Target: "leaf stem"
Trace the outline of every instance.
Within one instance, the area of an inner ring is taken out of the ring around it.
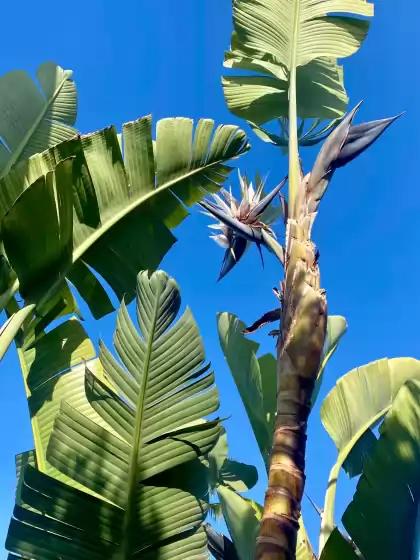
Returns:
[[[27,318],[34,314],[36,306],[35,304],[28,304],[12,316],[10,318],[2,328],[0,332],[0,361],[4,356],[7,350]]]
[[[300,12],[300,6],[301,0],[295,0],[295,7],[293,29],[293,39],[291,47],[290,72],[289,81],[289,175],[289,217],[295,218],[297,213],[297,203],[300,180],[300,170],[298,146],[297,121],[297,93],[296,82],[297,56],[299,32]]]

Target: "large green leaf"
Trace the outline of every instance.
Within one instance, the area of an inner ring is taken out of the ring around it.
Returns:
[[[74,316],[45,334],[27,348],[21,344],[22,337],[18,337],[17,344],[18,355],[24,379],[35,446],[36,464],[41,471],[53,477],[76,486],[81,487],[55,468],[46,460],[47,448],[55,419],[58,414],[63,400],[97,424],[106,427],[105,423],[90,405],[84,392],[85,368],[88,367],[91,374],[105,383],[110,384],[105,378],[93,345],[79,321]]]
[[[299,523],[299,530],[297,535],[296,556],[296,560],[316,560],[316,556],[309,540],[305,526],[304,527],[302,516]]]
[[[256,539],[258,535],[262,516],[262,508],[256,503],[241,496],[226,486],[220,486],[218,490],[219,497],[225,521],[240,560],[254,560],[255,556]]]
[[[220,429],[218,421],[206,421],[202,418],[216,411],[219,397],[214,384],[214,375],[205,364],[204,348],[197,328],[189,309],[176,321],[181,302],[177,284],[161,270],[149,276],[147,272],[139,273],[137,289],[137,319],[141,333],[136,329],[123,302],[118,315],[114,343],[120,362],[116,360],[104,345],[100,343],[100,361],[106,378],[112,382],[119,394],[86,369],[85,388],[89,402],[106,427],[101,426],[64,401],[48,445],[47,459],[54,467],[99,496],[93,496],[47,476],[29,465],[25,468],[20,495],[24,505],[45,513],[48,517],[16,505],[6,544],[12,553],[31,558],[114,559],[140,558],[144,559],[197,560],[207,558],[205,534],[201,524],[208,508],[208,470],[200,459],[216,444]]]
[[[344,461],[347,461],[347,468],[353,474],[360,474],[362,468],[369,451],[369,443],[374,442],[371,435],[366,435],[377,422],[389,411],[400,388],[408,379],[415,379],[420,380],[420,361],[410,358],[397,358],[376,361],[351,371],[339,379],[336,385],[326,397],[321,407],[321,418],[324,426],[336,445],[338,452],[338,458],[331,471],[326,496],[321,531],[320,545],[321,550],[334,526],[334,508],[336,487],[339,473]]]
[[[359,481],[353,500],[345,512],[343,518],[343,524],[358,547],[366,560],[413,560],[418,558],[416,527],[420,497],[420,381],[409,380],[399,391],[392,406],[380,428],[380,437],[365,465],[363,473]]]
[[[269,463],[269,456],[271,449],[274,424],[274,414],[270,409],[273,405],[272,391],[263,392],[262,379],[259,362],[256,355],[259,345],[243,335],[242,331],[246,328],[245,324],[232,314],[224,312],[217,315],[217,323],[220,343],[244,405],[258,445],[267,468]],[[277,379],[268,372],[268,378],[263,380],[266,385],[271,380],[270,386],[273,382],[275,388]],[[269,411],[269,418],[266,411]]]
[[[0,181],[0,214],[5,251],[18,279],[8,292],[0,296],[3,306],[17,289],[27,301],[43,305],[61,288],[64,276],[70,280],[89,305],[95,317],[100,317],[114,309],[105,291],[92,269],[104,279],[120,299],[125,295],[128,302],[134,297],[136,273],[140,269],[155,269],[176,239],[171,232],[188,214],[185,207],[193,204],[208,191],[218,190],[230,171],[225,162],[242,154],[249,149],[244,133],[233,126],[220,126],[213,133],[214,121],[200,120],[195,130],[190,119],[163,119],[157,123],[156,144],[153,149],[151,117],[146,117],[123,126],[124,159],[114,128],[110,127],[97,133],[72,139],[33,157],[24,165],[16,167]],[[1,355],[15,334],[13,322],[2,334]],[[71,231],[73,248],[69,250]],[[33,308],[27,311],[29,317]]]
[[[236,461],[228,457],[228,447],[226,431],[222,426],[219,439],[217,443],[210,453],[208,457],[210,472],[210,485],[212,489],[216,489],[219,484],[223,484],[238,492],[245,492],[254,487],[258,480],[258,472],[255,466]]]
[[[353,546],[348,542],[341,533],[337,527],[332,532],[324,548],[320,557],[320,560],[357,560],[361,558],[356,553]]]
[[[225,59],[225,66],[258,74],[224,78],[223,84],[228,107],[234,114],[254,123],[261,124],[279,117],[288,117],[288,96],[290,75],[296,70],[297,100],[297,116],[304,118],[309,117],[327,119],[341,116],[346,111],[347,97],[344,89],[342,68],[337,64],[337,58],[347,57],[357,51],[366,35],[369,23],[365,20],[355,16],[373,16],[373,5],[363,0],[236,0],[233,4],[234,30],[230,50]]]
[[[3,142],[0,142],[0,177],[5,176],[16,163],[21,162],[33,155],[74,136],[77,131],[71,126],[75,123],[77,112],[77,93],[74,83],[71,79],[72,72],[61,68],[52,62],[47,62],[40,65],[37,70],[36,77],[41,89],[36,84],[27,73],[21,70],[16,70],[8,73],[0,78],[0,136]]]

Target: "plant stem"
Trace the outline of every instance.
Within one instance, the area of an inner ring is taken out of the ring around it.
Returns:
[[[265,495],[264,512],[257,544],[256,560],[294,560],[296,556],[296,545],[305,479],[305,461],[307,421],[311,408],[311,400],[319,367],[326,334],[327,308],[325,293],[320,287],[320,277],[315,248],[311,240],[311,231],[315,214],[308,214],[304,198],[306,194],[305,185],[301,179],[298,147],[296,81],[296,72],[300,11],[300,0],[295,0],[295,7],[290,67],[289,100],[289,213],[286,228],[286,243],[284,263],[285,277],[282,287],[282,305],[277,365],[277,414],[270,462],[268,488]]]
[[[336,491],[338,478],[343,461],[337,461],[332,468],[329,476],[327,488],[325,496],[324,509],[321,519],[321,523],[319,543],[319,555],[320,555],[328,539],[334,528],[334,511]]]
[[[36,306],[35,304],[28,304],[12,316],[10,318],[2,328],[0,332],[0,361],[4,356],[7,350],[27,318],[34,314]]]
[[[296,79],[296,70],[298,43],[300,12],[300,0],[295,0],[295,8],[293,28],[293,40],[291,48],[290,73],[289,80],[289,173],[288,177],[289,183],[289,217],[294,218],[297,212],[297,202],[300,179],[299,174],[300,169],[299,162],[297,124],[297,102]]]
[[[285,294],[278,350],[278,378],[277,414],[269,472],[269,483],[265,498],[264,513],[257,545],[256,559],[261,560],[291,560],[295,558],[296,543],[305,479],[304,471],[305,467],[306,432],[312,394],[319,365],[326,332],[326,303],[324,293],[311,283],[312,277],[312,270],[306,271],[307,264],[303,258],[291,258],[287,268]],[[303,247],[293,234],[291,235],[292,257]],[[288,283],[291,289],[287,289]]]

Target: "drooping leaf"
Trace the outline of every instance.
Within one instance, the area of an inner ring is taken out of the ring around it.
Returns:
[[[302,516],[299,522],[299,529],[297,537],[296,554],[296,560],[316,560],[316,556],[313,549],[308,537],[305,526],[304,527]]]
[[[258,480],[258,472],[255,466],[233,460],[228,457],[228,447],[226,430],[222,427],[219,439],[214,447],[208,455],[208,459],[210,471],[210,485],[212,489],[216,489],[221,484],[227,485],[234,490],[238,492],[245,492],[255,486]]]
[[[366,463],[366,457],[368,450],[365,444],[356,445],[363,435],[366,443],[369,436],[364,436],[366,432],[376,425],[391,408],[399,390],[406,381],[412,379],[420,380],[420,361],[410,358],[395,358],[379,360],[353,370],[339,379],[336,385],[326,397],[321,407],[321,419],[324,426],[336,445],[338,452],[337,460],[331,471],[325,501],[321,530],[321,550],[334,527],[334,514],[335,496],[338,477],[341,468],[346,460],[347,471],[359,475],[361,467]]]
[[[298,116],[302,118],[333,119],[342,115],[346,111],[347,97],[344,89],[342,68],[337,63],[337,58],[347,57],[357,51],[366,36],[369,24],[366,20],[354,16],[373,16],[373,5],[363,0],[352,0],[348,2],[337,0],[240,0],[233,3],[234,29],[230,51],[225,58],[225,66],[258,74],[243,76],[225,77],[223,81],[225,96],[229,109],[238,116],[259,125],[280,117],[288,117],[288,100],[289,78],[292,71],[296,69]]]
[[[0,177],[4,177],[14,165],[25,160],[31,156],[74,136],[77,132],[73,127],[77,113],[77,94],[71,71],[62,69],[53,62],[47,62],[40,65],[37,70],[36,77],[41,90],[25,71],[17,70],[8,73],[0,78],[0,138]]]
[[[261,371],[256,355],[259,345],[245,337],[242,332],[247,326],[231,313],[218,313],[217,320],[219,338],[222,349],[246,410],[249,419],[258,445],[267,468],[272,444],[272,425],[267,419],[265,411]]]
[[[6,255],[18,276],[13,290],[20,290],[23,296],[37,302],[48,299],[62,283],[64,276],[68,277],[98,318],[111,310],[112,305],[90,267],[102,277],[120,299],[125,295],[128,302],[134,297],[136,273],[141,268],[154,270],[176,239],[170,231],[188,215],[185,206],[190,206],[202,198],[205,190],[213,192],[218,190],[230,171],[224,163],[248,151],[245,134],[233,126],[220,126],[213,133],[214,121],[200,120],[194,132],[191,119],[163,119],[157,123],[157,136],[155,153],[152,144],[152,124],[149,116],[123,126],[124,159],[113,127],[79,138],[74,138],[30,159],[27,164],[16,167],[0,181],[0,215]],[[63,189],[63,202],[55,208],[51,196],[59,170],[71,164],[62,161],[72,157],[72,176]],[[59,233],[73,216],[72,252],[58,246]],[[64,223],[59,210],[62,206],[68,217]],[[8,327],[8,340],[16,334]],[[52,222],[45,220],[46,211]],[[2,343],[1,356],[5,352]]]
[[[240,560],[254,560],[255,554],[256,539],[258,535],[262,513],[262,508],[250,500],[244,498],[229,488],[221,485],[218,490],[219,497],[226,523],[238,556]]]
[[[321,119],[315,119],[309,127],[305,127],[307,119],[301,119],[298,129],[298,143],[300,147],[309,147],[314,146],[325,140],[334,128],[341,122],[341,117],[327,122],[327,124]],[[279,134],[274,133],[254,123],[248,122],[254,132],[260,139],[277,147],[279,147],[283,154],[288,154],[288,149],[289,137],[287,128],[289,120],[283,117],[278,120],[281,129]]]
[[[136,329],[123,302],[119,312],[114,342],[121,364],[101,343],[100,360],[106,378],[113,383],[117,392],[86,370],[85,387],[88,400],[105,427],[101,426],[66,402],[62,403],[48,447],[47,460],[56,468],[97,495],[93,496],[54,479],[29,466],[25,468],[21,496],[25,505],[44,512],[47,516],[16,506],[7,539],[7,548],[15,554],[36,559],[45,557],[46,550],[55,557],[79,559],[92,558],[132,558],[135,554],[146,560],[161,558],[167,560],[203,560],[207,558],[206,539],[202,523],[208,507],[208,471],[200,459],[215,446],[220,430],[218,421],[202,420],[218,408],[218,397],[213,375],[204,364],[204,351],[197,327],[189,309],[176,321],[181,302],[178,287],[164,272],[158,271],[149,276],[147,272],[139,273],[137,291],[137,319],[141,333]]]
[[[420,379],[420,361],[410,358],[395,358],[390,360],[384,359],[356,368],[340,378],[335,386],[326,397],[321,407],[321,419],[324,426],[336,445],[339,453],[339,461],[350,460],[350,454],[357,442],[367,430],[374,426],[389,410],[401,386],[409,379]],[[353,460],[361,460],[354,452]]]
[[[380,428],[380,437],[366,463],[355,494],[343,517],[343,524],[363,555],[368,560],[414,560],[415,556],[416,526],[420,496],[420,479],[418,475],[420,468],[420,381],[415,379],[409,381],[399,390],[391,409]]]
[[[246,492],[255,486],[258,480],[258,472],[255,466],[247,464],[230,459],[226,459],[221,469],[220,474],[221,479],[225,485],[227,485],[237,492]]]

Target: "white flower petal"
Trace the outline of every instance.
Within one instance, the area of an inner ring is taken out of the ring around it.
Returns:
[[[217,235],[213,235],[209,237],[214,240],[219,246],[225,249],[227,249],[229,246],[228,240],[224,234],[221,234]]]
[[[232,215],[231,214],[230,208],[223,199],[216,194],[213,194],[213,197],[217,203],[219,207],[223,209],[228,215]]]
[[[208,225],[208,228],[216,230],[221,230],[223,231],[226,226],[222,223],[220,222],[216,224],[212,224]]]

